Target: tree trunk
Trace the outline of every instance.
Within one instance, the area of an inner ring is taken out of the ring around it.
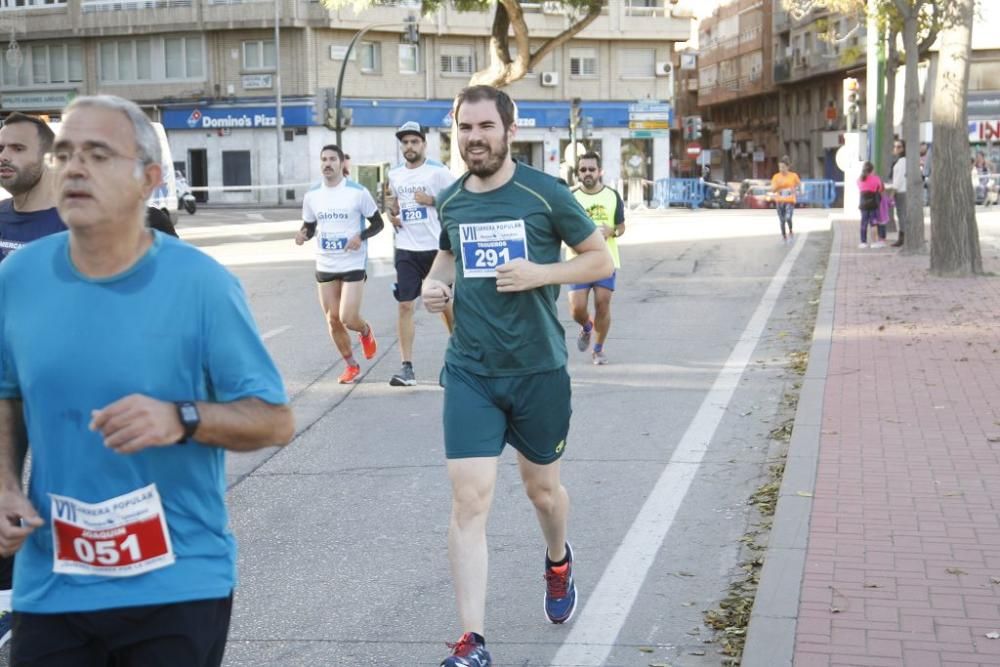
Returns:
[[[975,197],[970,177],[967,120],[967,89],[975,0],[950,0],[949,12],[954,12],[940,33],[939,54],[932,111],[933,132],[934,136],[931,199],[931,230],[930,269],[933,274],[941,276],[964,276],[982,274],[982,262],[974,201]]]
[[[919,54],[918,45],[918,16],[924,0],[917,0],[911,5],[904,0],[905,4],[909,5],[904,15],[903,44],[905,55],[905,74],[903,136],[906,146],[906,185],[905,242],[902,250],[906,253],[919,253],[925,250],[925,233],[924,229],[922,180],[919,165],[919,123],[920,97],[918,73]]]

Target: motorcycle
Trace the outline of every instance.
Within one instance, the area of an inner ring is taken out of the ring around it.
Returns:
[[[184,175],[178,171],[175,174],[176,188],[178,200],[178,208],[184,208],[188,213],[193,215],[196,210],[196,200]]]

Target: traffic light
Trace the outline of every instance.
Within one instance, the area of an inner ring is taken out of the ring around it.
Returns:
[[[410,15],[404,20],[405,34],[405,40],[411,44],[417,44],[419,41],[419,33],[416,16]]]
[[[333,108],[327,108],[324,125],[331,130],[337,130],[337,112],[335,107]],[[341,108],[341,129],[344,129],[352,124],[352,119],[353,109],[349,108]]]
[[[683,119],[683,133],[684,139],[689,141],[698,139],[701,137],[702,129],[702,120],[700,116],[685,116]]]
[[[571,131],[575,131],[581,124],[582,115],[581,102],[581,98],[572,98],[571,103],[570,116],[569,123]]]

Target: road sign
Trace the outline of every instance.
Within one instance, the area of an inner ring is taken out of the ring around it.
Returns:
[[[629,129],[632,130],[638,129],[655,130],[670,130],[669,122],[666,120],[629,120]]]
[[[630,138],[648,138],[669,137],[669,130],[643,129],[630,129]]]
[[[687,145],[686,150],[686,154],[691,157],[695,157],[699,156],[702,152],[702,148],[700,144],[696,142],[692,142]]]

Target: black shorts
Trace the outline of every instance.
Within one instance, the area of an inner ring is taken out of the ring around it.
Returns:
[[[119,608],[92,612],[43,614],[14,612],[11,648],[11,664],[26,667],[106,667],[111,664],[120,667],[218,667],[222,663],[232,611],[232,595],[226,598],[193,601],[169,604]]]
[[[419,251],[396,249],[394,261],[397,279],[394,295],[398,302],[408,302],[413,301],[420,295],[422,282],[429,272],[437,254],[437,250]]]
[[[344,282],[351,282],[366,281],[367,277],[366,271],[364,269],[337,273],[331,273],[319,271],[314,272],[318,283],[324,283],[338,280]]]

